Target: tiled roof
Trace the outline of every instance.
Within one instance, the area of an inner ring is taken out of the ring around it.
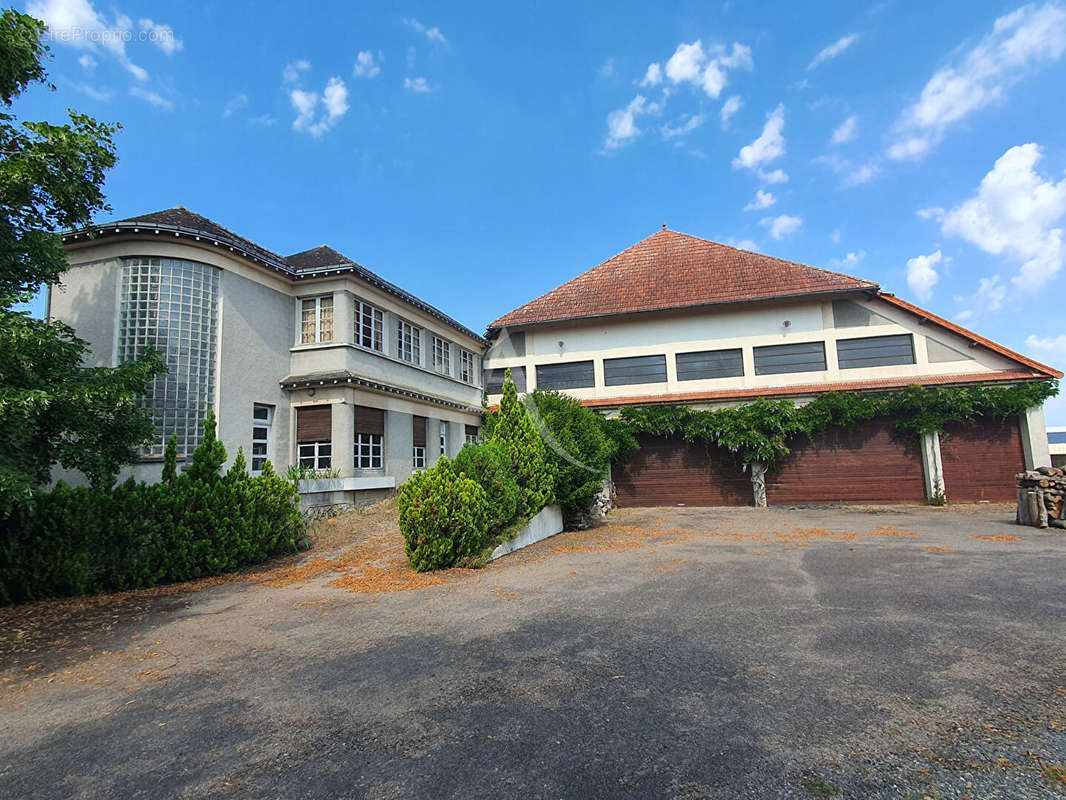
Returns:
[[[781,387],[755,387],[705,392],[681,393],[582,400],[582,405],[589,407],[618,407],[636,405],[670,404],[740,400],[764,397],[770,398],[792,396],[816,395],[831,391],[872,391],[903,388],[909,385],[931,386],[961,384],[982,384],[1000,382],[1027,381],[1046,379],[1047,375],[1032,372],[1010,371],[1002,372],[907,377],[862,381],[812,384]]]
[[[346,266],[356,263],[327,245],[320,246],[285,257],[286,262],[295,269],[300,270],[318,269],[337,266]]]
[[[877,284],[849,276],[744,250],[681,233],[664,228],[608,260],[562,285],[501,317],[489,325],[490,330],[516,325],[769,299],[841,291],[876,290]]]

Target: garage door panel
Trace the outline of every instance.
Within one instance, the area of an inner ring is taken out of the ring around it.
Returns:
[[[753,503],[750,480],[731,463],[708,453],[705,447],[687,442],[682,437],[655,437],[638,433],[640,448],[629,457],[624,465],[613,470],[618,506],[625,507],[658,506],[682,504],[692,506],[748,505]]]
[[[951,502],[1000,501],[1016,501],[1016,474],[1024,469],[1024,456],[1019,423],[1016,419],[1003,423],[990,419],[979,419],[969,424],[952,423],[946,426],[941,438],[941,449],[946,495]]]

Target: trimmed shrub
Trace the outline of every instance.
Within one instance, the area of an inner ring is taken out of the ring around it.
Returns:
[[[486,544],[486,527],[489,513],[487,493],[472,479],[458,472],[453,462],[442,456],[435,467],[417,472],[401,486],[398,498],[399,526],[404,537],[405,551],[413,568],[418,572],[451,567],[460,559],[477,556]]]
[[[486,442],[482,444],[466,444],[453,462],[456,471],[476,481],[486,493],[488,505],[486,533],[490,541],[495,540],[499,533],[516,521],[521,492],[510,470],[510,463],[506,450],[499,442]]]
[[[516,388],[508,369],[503,386],[503,394],[496,420],[492,426],[492,441],[500,443],[504,448],[510,463],[511,471],[520,488],[519,517],[529,519],[554,500],[553,491],[553,477],[547,449],[543,440],[536,430],[525,409],[518,400]]]

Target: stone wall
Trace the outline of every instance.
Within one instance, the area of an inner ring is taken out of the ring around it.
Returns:
[[[1066,470],[1054,467],[1038,467],[1037,469],[1018,474],[1018,498],[1017,523],[1042,528],[1053,527],[1066,529]]]

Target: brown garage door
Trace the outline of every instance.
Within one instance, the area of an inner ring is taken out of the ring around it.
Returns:
[[[919,442],[906,446],[894,437],[889,420],[874,420],[847,428],[831,428],[816,433],[812,439],[795,441],[791,446],[792,452],[767,475],[767,497],[769,505],[919,501],[926,499]]]
[[[680,437],[654,437],[643,434],[637,435],[641,448],[632,454],[624,465],[613,470],[618,506],[626,507],[682,505],[695,506],[753,505],[751,481],[733,465],[711,457],[703,445],[692,445]]]
[[[941,451],[946,495],[949,501],[957,502],[990,501],[1009,501],[1017,499],[1015,474],[1024,469],[1024,458],[1018,421],[1014,419],[1004,424],[990,419],[981,419],[972,424],[950,424],[941,436]]]

